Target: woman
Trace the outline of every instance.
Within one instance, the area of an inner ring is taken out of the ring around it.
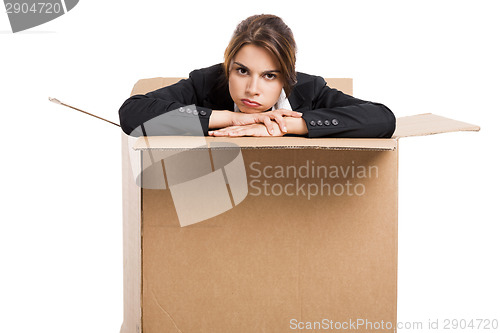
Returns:
[[[272,15],[256,15],[248,18],[238,25],[225,52],[224,63],[191,72],[188,79],[143,95],[135,95],[126,100],[119,110],[121,126],[125,133],[135,135],[134,129],[138,128],[146,122],[159,122],[166,119],[158,116],[175,110],[182,113],[186,105],[195,105],[195,109],[188,111],[198,118],[204,135],[219,136],[281,136],[288,134],[312,137],[370,137],[383,138],[391,137],[395,129],[395,118],[392,112],[384,105],[361,100],[345,94],[335,89],[329,88],[323,78],[302,73],[295,71],[296,47],[292,31],[279,17]],[[155,126],[155,132],[148,131],[147,135],[191,134],[177,128],[175,133],[160,129],[169,127]]]

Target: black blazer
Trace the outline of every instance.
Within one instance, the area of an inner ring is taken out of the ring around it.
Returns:
[[[396,122],[395,117],[391,110],[382,104],[361,100],[345,94],[340,91],[328,87],[322,77],[297,72],[297,83],[293,88],[288,99],[293,110],[302,112],[308,129],[307,137],[362,137],[385,138],[391,137],[395,129]],[[192,71],[187,79],[182,80],[173,85],[161,88],[143,95],[133,95],[124,102],[119,111],[119,116],[122,129],[126,134],[133,135],[141,132],[133,130],[149,120],[167,112],[192,104],[196,105],[196,114],[199,118],[204,134],[208,135],[209,120],[212,110],[234,110],[234,103],[230,96],[227,81],[224,76],[222,65],[218,64],[207,68]],[[149,130],[147,135],[169,135],[160,131],[153,133]]]

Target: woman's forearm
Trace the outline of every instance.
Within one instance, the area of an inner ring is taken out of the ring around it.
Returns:
[[[245,121],[240,124],[237,120],[235,125],[235,116],[238,116],[234,112],[225,110],[213,110],[209,122],[209,129],[219,129],[231,126],[238,125],[245,125]],[[286,134],[306,135],[308,132],[307,126],[304,119],[300,117],[284,117],[285,122],[287,130]],[[246,124],[251,124],[254,122],[247,119]],[[244,114],[239,115],[243,116]]]
[[[233,114],[234,112],[226,110],[213,110],[210,117],[209,122],[209,129],[216,129],[228,127],[233,125]]]
[[[284,117],[287,129],[286,135],[287,134],[305,135],[308,133],[308,129],[304,119],[303,118],[289,117]]]

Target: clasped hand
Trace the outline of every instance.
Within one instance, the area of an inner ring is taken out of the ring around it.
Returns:
[[[285,118],[288,117],[300,118],[302,113],[284,109],[278,109],[276,110],[252,114],[248,113],[234,112],[231,115],[231,125],[217,130],[209,131],[208,134],[212,136],[229,136],[233,137],[244,136],[282,136],[286,134],[287,130]]]

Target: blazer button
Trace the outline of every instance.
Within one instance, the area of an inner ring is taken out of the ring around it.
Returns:
[[[320,120],[318,120],[317,123],[318,126],[322,126],[323,124],[324,123]]]
[[[324,123],[327,127],[328,126],[330,125],[330,121],[329,120],[325,120]]]
[[[184,107],[180,107],[179,110],[180,113],[186,112],[185,111]]]
[[[193,110],[193,115],[197,116],[198,115],[198,111],[196,110],[197,109]]]
[[[333,125],[336,126],[339,124],[338,120],[337,119],[333,119],[332,122]]]
[[[311,120],[310,123],[311,126],[316,126],[316,122],[313,120]]]
[[[201,116],[205,116],[207,114],[205,110],[200,110],[199,113]]]

